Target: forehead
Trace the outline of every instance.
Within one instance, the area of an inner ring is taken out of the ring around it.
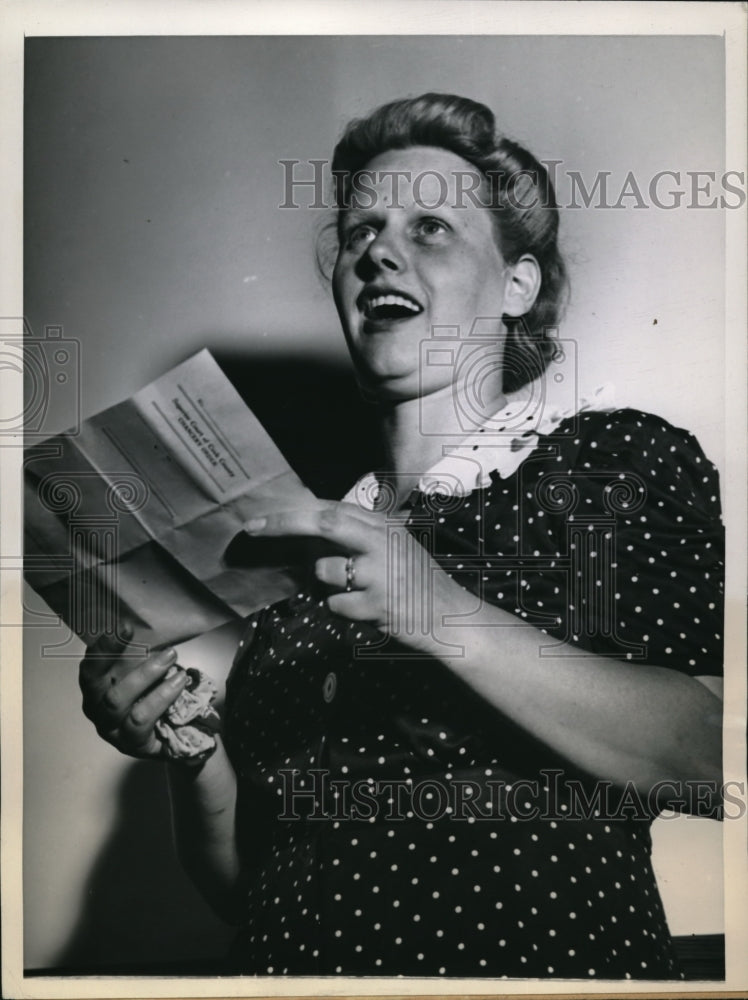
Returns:
[[[471,207],[483,211],[482,206],[474,204],[476,192],[481,188],[485,179],[476,167],[453,152],[436,147],[411,147],[406,149],[385,151],[372,159],[356,179],[351,196],[350,206],[357,210],[399,208],[462,209]]]

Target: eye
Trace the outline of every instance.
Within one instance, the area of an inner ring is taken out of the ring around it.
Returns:
[[[418,220],[414,227],[414,231],[417,238],[424,242],[432,243],[440,239],[451,230],[449,225],[441,219],[429,216]]]
[[[343,247],[348,250],[357,250],[362,248],[376,238],[377,233],[373,226],[363,223],[352,227],[343,233]]]

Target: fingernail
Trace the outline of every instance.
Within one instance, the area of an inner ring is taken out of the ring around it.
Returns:
[[[267,518],[255,518],[248,521],[245,526],[245,530],[250,533],[256,532],[262,530],[266,526]]]
[[[173,648],[169,648],[162,651],[161,657],[163,662],[170,663],[177,659],[177,651]]]
[[[181,687],[187,678],[186,672],[182,670],[179,670],[170,677],[167,681],[168,684],[174,688]]]

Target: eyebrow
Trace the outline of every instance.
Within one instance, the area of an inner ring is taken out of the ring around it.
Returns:
[[[364,221],[371,222],[377,215],[382,213],[385,209],[381,209],[377,214],[377,205],[369,208],[351,207],[340,208],[338,211],[338,228],[355,226],[357,224]]]

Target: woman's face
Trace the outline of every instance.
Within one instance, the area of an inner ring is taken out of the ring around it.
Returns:
[[[454,153],[436,147],[413,147],[381,153],[366,166],[366,182],[341,217],[339,250],[333,277],[334,297],[346,338],[361,384],[381,399],[403,399],[421,397],[453,385],[454,366],[425,364],[427,342],[434,336],[465,339],[478,318],[481,334],[504,335],[505,264],[498,247],[491,212],[480,204],[477,192],[481,176],[477,169]]]

